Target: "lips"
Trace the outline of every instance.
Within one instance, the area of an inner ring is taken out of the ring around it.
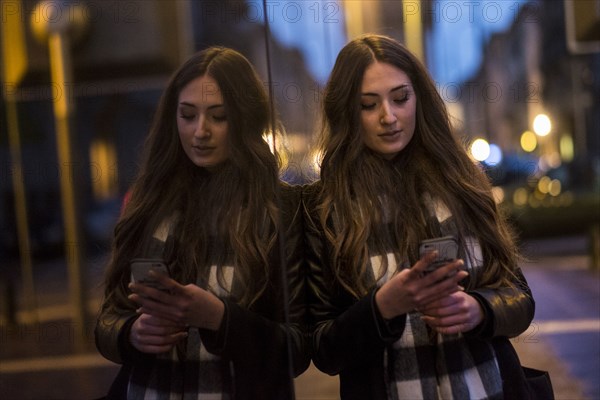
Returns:
[[[378,134],[378,138],[379,137],[384,140],[393,140],[397,138],[400,135],[401,131],[402,130],[393,130],[395,131],[390,131]]]
[[[204,154],[209,153],[215,150],[215,147],[211,146],[201,145],[196,145],[191,148],[197,153]]]

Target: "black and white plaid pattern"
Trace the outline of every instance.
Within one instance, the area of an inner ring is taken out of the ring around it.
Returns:
[[[498,366],[492,347],[486,341],[465,340],[462,334],[450,335],[432,334],[416,312],[408,315],[405,331],[402,336],[384,355],[388,396],[390,400],[411,399],[437,400],[442,399],[503,399],[502,383]]]
[[[184,343],[185,353],[174,347],[170,353],[157,355],[154,363],[146,368],[134,368],[131,374],[128,389],[128,399],[139,400],[228,400],[232,397],[226,390],[229,385],[224,384],[232,378],[228,376],[232,368],[223,365],[223,361],[219,357],[208,352],[202,342],[197,329],[191,328],[187,339]],[[217,266],[211,266],[207,289],[219,297],[227,297],[231,291],[234,268],[229,266],[223,267],[224,288],[219,285],[217,277]]]
[[[401,337],[389,348],[385,350],[384,359],[385,380],[389,399],[394,400],[408,399],[413,400],[468,399],[491,400],[503,398],[501,376],[493,348],[487,341],[470,338],[467,342],[463,334],[443,335],[435,332],[422,321],[418,312],[412,312],[407,315],[405,328]],[[428,205],[441,234],[453,234],[452,214],[445,205],[427,196],[424,202]],[[404,264],[399,268],[393,253],[386,254],[388,268],[384,275],[381,270],[383,256],[374,256],[370,259],[373,276],[377,279],[377,285],[381,286],[399,270],[409,266]],[[474,238],[465,238],[464,260],[466,268],[473,277],[477,270],[482,267],[483,258],[478,240]]]
[[[402,400],[406,399],[417,400],[462,399],[480,400],[489,399],[502,399],[502,381],[493,349],[488,342],[471,338],[467,341],[462,334],[444,335],[433,332],[420,318],[420,313],[412,312],[407,315],[406,323],[402,336],[389,348],[384,351],[384,363],[385,377],[389,400]],[[374,277],[379,277],[376,285],[381,286],[396,273],[398,268],[393,254],[389,253],[386,256],[388,265],[387,273],[381,274],[382,256],[371,256],[371,266]],[[478,246],[472,246],[472,251]]]

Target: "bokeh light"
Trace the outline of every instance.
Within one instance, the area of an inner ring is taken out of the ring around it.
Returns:
[[[548,176],[543,176],[538,182],[537,187],[538,191],[543,194],[545,194],[549,193],[551,180]]]
[[[490,145],[486,140],[479,138],[474,141],[471,145],[470,150],[471,154],[475,160],[482,162],[488,158],[490,154]]]
[[[549,183],[548,192],[550,195],[555,197],[560,195],[562,188],[561,182],[557,179],[554,179]]]
[[[560,139],[559,145],[561,157],[563,161],[568,162],[572,161],[574,157],[574,147],[573,138],[569,135],[563,135]]]
[[[543,114],[539,114],[534,118],[533,125],[533,129],[535,133],[539,136],[546,136],[550,133],[552,126],[550,119],[547,115]]]
[[[499,186],[496,186],[492,188],[492,195],[494,199],[496,204],[500,204],[504,202],[505,196],[505,192],[503,188]]]
[[[490,144],[489,147],[489,154],[487,158],[483,161],[488,165],[493,166],[497,165],[501,162],[503,158],[503,154],[501,149],[498,145],[494,144]]]
[[[518,188],[513,194],[513,203],[518,206],[524,206],[527,204],[528,198],[528,193],[527,189],[523,188]]]
[[[527,152],[532,152],[536,149],[537,145],[537,140],[536,136],[533,132],[529,131],[525,131],[521,136],[520,143],[523,150]]]

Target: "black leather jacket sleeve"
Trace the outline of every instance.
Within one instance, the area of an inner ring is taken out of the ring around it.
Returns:
[[[479,330],[480,336],[484,338],[488,338],[501,336],[514,337],[519,335],[527,330],[534,316],[535,310],[535,303],[531,291],[523,274],[520,268],[516,268],[512,287],[489,288],[483,287],[467,292],[477,299],[484,310],[484,320]]]
[[[350,366],[360,364],[382,352],[386,345],[391,344],[401,336],[404,324],[405,316],[397,317],[392,325],[384,322],[376,308],[374,299],[375,289],[359,300],[350,295],[336,282],[330,263],[329,249],[322,231],[319,227],[315,209],[314,199],[318,189],[316,185],[305,187],[303,202],[305,224],[305,257],[309,272],[308,284],[309,296],[309,310],[311,318],[312,332],[313,362],[323,372],[334,375]],[[395,329],[389,327],[400,327]]]
[[[128,337],[131,326],[137,317],[137,315],[134,309],[128,310],[116,310],[113,305],[108,304],[104,304],[96,322],[95,331],[95,341],[98,351],[108,360],[121,364],[129,360],[133,354],[137,352],[129,342]]]

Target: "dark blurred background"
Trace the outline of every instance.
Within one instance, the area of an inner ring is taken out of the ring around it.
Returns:
[[[92,328],[102,292],[102,277],[113,229],[125,194],[136,174],[141,149],[161,93],[172,71],[194,52],[211,45],[224,45],[241,51],[256,66],[267,88],[270,82],[276,108],[287,135],[273,143],[287,163],[281,178],[293,183],[305,182],[318,174],[318,154],[311,150],[318,128],[319,97],[337,53],[348,40],[366,32],[384,33],[402,41],[427,64],[451,113],[457,131],[477,163],[490,175],[498,204],[510,215],[525,250],[543,274],[560,264],[577,275],[575,282],[588,281],[590,316],[579,317],[593,341],[599,342],[598,270],[600,266],[600,0],[399,1],[257,1],[141,0],[88,0],[68,1],[0,0],[2,86],[0,108],[0,398],[92,398],[102,395],[117,369],[94,352]],[[564,367],[584,382],[581,390],[569,386],[567,391],[591,398],[600,395],[599,383]],[[581,363],[598,372],[598,345],[586,353],[597,361],[561,358],[559,341],[555,342],[558,364]],[[300,398],[329,398],[305,390],[314,383],[300,387]],[[26,383],[34,379],[48,384],[37,391]],[[567,315],[547,314],[552,321],[572,318]],[[320,379],[312,368],[304,379]]]

